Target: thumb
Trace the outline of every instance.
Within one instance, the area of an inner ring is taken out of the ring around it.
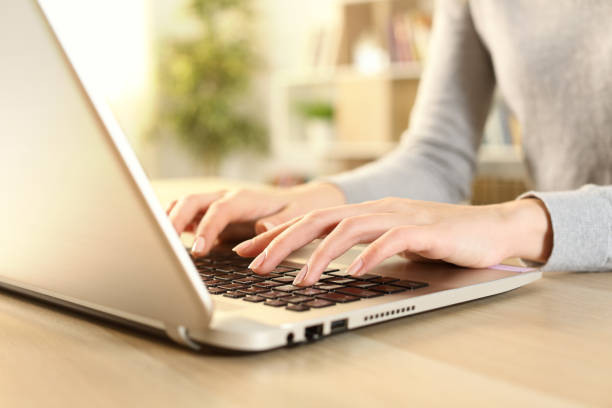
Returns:
[[[259,219],[255,224],[255,232],[257,235],[268,231],[294,218],[299,215],[295,208],[289,206],[284,209],[270,216]]]

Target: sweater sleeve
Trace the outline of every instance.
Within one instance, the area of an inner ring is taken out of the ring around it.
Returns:
[[[545,271],[560,271],[564,270],[579,271],[595,271],[612,270],[612,186],[603,186],[587,185],[578,190],[561,192],[531,192],[524,194],[518,198],[534,197],[541,200],[545,205],[549,213],[552,225],[553,235],[553,246],[551,254],[547,262],[539,268]]]
[[[358,202],[392,196],[424,200],[455,203],[468,198],[476,160],[476,153],[482,136],[482,132],[490,106],[495,80],[490,56],[476,31],[470,14],[469,1],[439,0],[436,6],[430,56],[425,68],[415,105],[412,111],[410,129],[404,134],[398,147],[388,155],[377,161],[354,170],[326,179],[338,186],[345,194],[348,202]]]

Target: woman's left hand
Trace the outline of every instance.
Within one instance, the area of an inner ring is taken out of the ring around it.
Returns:
[[[315,283],[330,262],[357,244],[370,243],[346,270],[351,275],[358,276],[364,274],[385,259],[396,254],[401,254],[411,259],[427,259],[444,261],[462,266],[479,268],[494,265],[509,257],[520,257],[538,262],[545,262],[550,253],[552,244],[552,233],[548,214],[542,202],[536,199],[525,199],[496,205],[480,206],[454,205],[395,198],[386,198],[381,200],[317,210],[289,221],[233,248],[241,256],[256,257],[249,267],[259,274],[269,273],[292,252],[318,238],[325,237],[312,254],[306,265],[296,277],[294,285],[307,286]]]

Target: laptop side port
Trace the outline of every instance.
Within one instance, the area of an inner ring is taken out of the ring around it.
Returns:
[[[319,324],[319,325],[310,326],[305,328],[305,330],[304,335],[307,341],[313,341],[318,339],[322,336],[323,332],[323,324]]]
[[[331,326],[331,334],[333,334],[345,331],[348,329],[348,319],[339,319],[341,320],[332,321]]]

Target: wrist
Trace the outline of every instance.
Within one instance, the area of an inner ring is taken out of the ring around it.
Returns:
[[[301,196],[312,202],[315,208],[323,208],[336,206],[346,204],[346,198],[344,192],[339,187],[332,183],[317,181],[312,182],[295,187],[295,192]]]
[[[549,214],[543,202],[536,198],[527,198],[501,204],[506,226],[504,230],[508,237],[510,245],[508,249],[509,257],[516,257],[540,263],[545,263],[548,259],[552,250],[553,239],[552,226]]]

